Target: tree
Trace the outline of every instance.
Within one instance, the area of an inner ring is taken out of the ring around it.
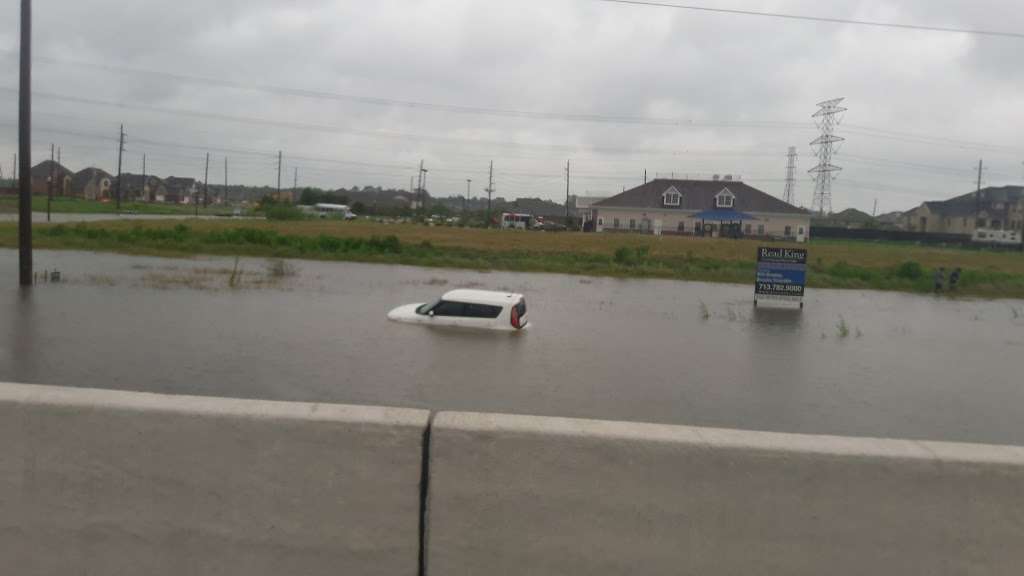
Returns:
[[[357,214],[363,214],[367,213],[365,205],[361,201],[356,201],[352,206],[352,210]]]

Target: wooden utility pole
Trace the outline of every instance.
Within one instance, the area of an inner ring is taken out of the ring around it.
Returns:
[[[208,152],[206,155],[205,169],[204,180],[204,208],[207,208],[209,204],[209,184],[208,180],[209,176],[209,169],[210,155]]]
[[[223,200],[226,205],[229,201],[228,196],[228,159],[225,155],[224,164],[224,183]]]
[[[152,201],[149,195],[145,193],[145,156],[143,153],[142,158],[142,193],[141,191],[143,201]]]
[[[494,164],[492,160],[490,163],[488,187],[487,189],[488,197],[486,220],[486,226],[490,228],[491,222],[492,196],[494,191],[493,172]]]
[[[465,196],[463,200],[463,217],[465,217],[467,210],[467,205],[470,194],[471,186],[472,179],[467,179],[467,191]]]
[[[19,283],[23,286],[31,286],[33,277],[31,213],[31,41],[31,0],[22,0],[20,33],[21,37],[20,56],[19,107],[19,150],[22,164],[20,172],[19,189]],[[19,165],[15,154],[15,166]]]
[[[423,179],[424,169],[424,161],[421,159],[419,166],[417,184],[415,199],[416,199],[416,203],[419,209],[423,209],[422,202]]]
[[[570,217],[570,161],[567,160],[566,169],[566,193],[565,208],[566,226],[566,230],[570,229],[571,224]]]
[[[120,213],[122,196],[122,161],[124,149],[124,143],[125,135],[123,123],[120,129],[118,159],[118,174],[116,186],[116,207],[118,212]]]
[[[281,190],[281,179],[283,156],[283,152],[279,151],[278,159],[277,176],[277,196],[276,200],[280,202]]]
[[[47,199],[47,222],[51,222],[51,207],[55,174],[55,163],[54,165],[55,148],[53,143],[51,143],[51,157],[50,172],[48,180]]]
[[[978,221],[980,219],[981,205],[981,191],[982,185],[983,163],[983,159],[979,160],[978,168],[976,198],[976,206],[975,229],[979,228]]]

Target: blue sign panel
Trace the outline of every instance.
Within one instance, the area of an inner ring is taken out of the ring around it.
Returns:
[[[755,299],[774,299],[799,301],[803,298],[806,282],[806,271],[807,253],[806,249],[770,248],[763,247],[758,249],[758,260],[755,293]]]

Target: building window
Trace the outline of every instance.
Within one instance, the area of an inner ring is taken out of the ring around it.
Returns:
[[[614,218],[613,221],[613,228],[616,229],[620,228],[620,222],[619,218]]]
[[[735,201],[735,196],[727,189],[725,189],[716,196],[716,207],[721,208],[733,208]]]
[[[685,233],[685,223],[684,221],[680,221],[677,226],[677,230],[679,234]]]
[[[597,226],[603,226],[603,218],[598,218],[597,224],[599,225]]]
[[[980,218],[976,220],[976,227],[979,228],[985,228],[986,226],[986,219],[985,219]]]
[[[752,225],[750,224],[746,224],[745,227],[745,234],[747,235],[751,235],[752,231]]]
[[[791,237],[792,235],[792,227],[790,226],[785,226],[784,236],[787,237]]]
[[[765,227],[763,224],[759,224],[761,225],[758,225],[758,235],[760,236],[764,236],[765,234]]]
[[[630,219],[629,225],[629,229],[631,230],[635,230],[636,226],[636,220],[634,219]]]
[[[991,225],[992,228],[997,230],[1001,229],[1001,222],[998,220],[992,220]]]
[[[798,233],[801,237],[802,236],[805,234],[805,228],[801,226],[800,228],[799,226]]]

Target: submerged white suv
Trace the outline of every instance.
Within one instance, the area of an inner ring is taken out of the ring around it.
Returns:
[[[460,289],[448,292],[434,302],[423,304],[411,304],[398,307],[388,313],[388,318],[394,321],[439,326],[449,326],[509,331],[518,331],[527,328],[528,322],[525,298],[520,294],[479,290]]]

